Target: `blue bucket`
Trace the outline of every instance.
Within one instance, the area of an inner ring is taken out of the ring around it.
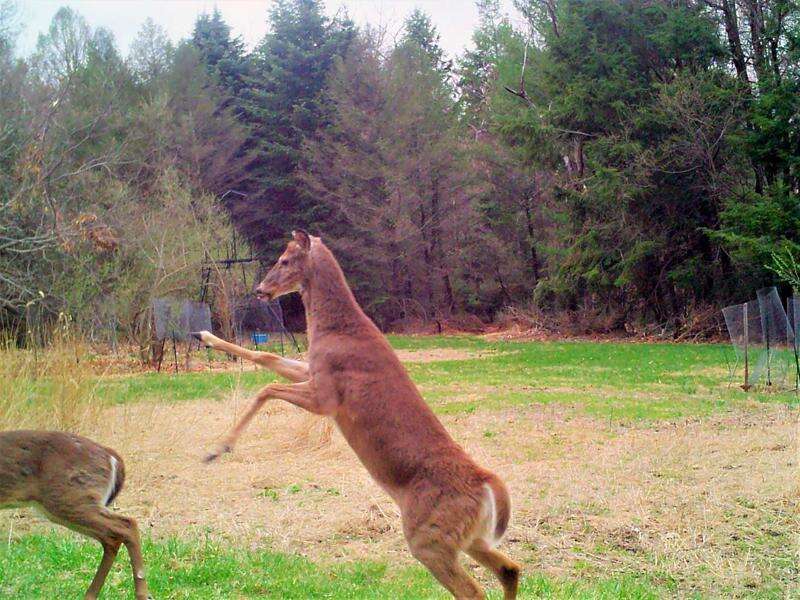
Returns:
[[[269,340],[269,334],[265,333],[257,333],[253,332],[252,335],[252,340],[255,345],[261,344],[266,344]]]

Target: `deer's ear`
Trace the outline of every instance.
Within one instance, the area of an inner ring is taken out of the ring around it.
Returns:
[[[292,231],[292,236],[294,241],[305,251],[309,251],[311,241],[310,236],[307,231],[300,229]]]

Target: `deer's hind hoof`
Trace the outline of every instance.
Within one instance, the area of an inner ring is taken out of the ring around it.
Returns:
[[[203,334],[207,332],[201,331],[197,332],[190,332],[190,335],[199,341],[205,343],[203,339]]]
[[[205,464],[209,464],[213,462],[219,458],[223,454],[231,452],[232,448],[228,445],[224,445],[219,448],[208,454],[204,457],[203,461]]]

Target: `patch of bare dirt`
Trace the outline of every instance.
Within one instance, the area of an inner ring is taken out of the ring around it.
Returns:
[[[466,360],[482,358],[496,353],[489,351],[473,351],[451,348],[435,348],[424,350],[397,350],[395,351],[402,362],[417,363],[423,363],[443,361]]]

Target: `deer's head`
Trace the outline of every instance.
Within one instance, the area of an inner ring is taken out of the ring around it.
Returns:
[[[311,243],[311,236],[304,230],[294,230],[292,234],[292,240],[288,243],[285,251],[279,258],[256,289],[256,295],[261,299],[271,300],[283,295],[299,290],[306,276],[310,261],[309,254]]]

